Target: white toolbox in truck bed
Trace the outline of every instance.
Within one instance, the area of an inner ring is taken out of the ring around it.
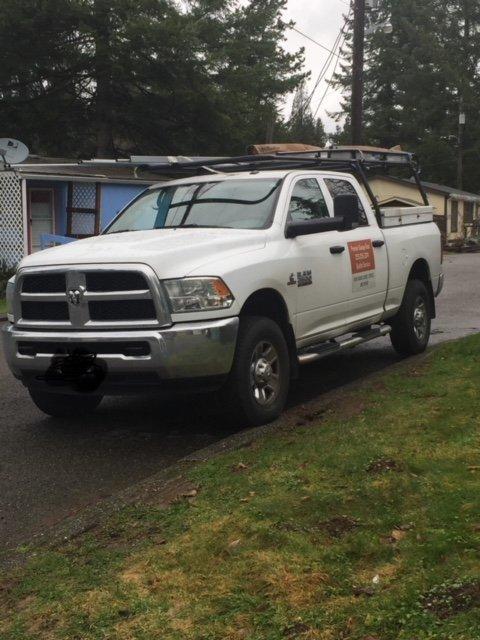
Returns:
[[[416,224],[429,223],[433,221],[434,211],[433,207],[429,206],[422,206],[410,207],[388,207],[380,209],[381,213],[382,227],[387,228]]]

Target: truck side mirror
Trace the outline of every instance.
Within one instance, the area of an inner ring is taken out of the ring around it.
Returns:
[[[360,211],[359,200],[357,195],[346,194],[337,196],[334,199],[334,217],[342,217],[344,220],[344,230],[349,230],[354,228],[360,224]]]
[[[344,230],[344,218],[337,218],[325,217],[316,219],[293,221],[288,222],[285,234],[286,238],[295,238],[299,236],[311,235],[314,234],[337,230]]]

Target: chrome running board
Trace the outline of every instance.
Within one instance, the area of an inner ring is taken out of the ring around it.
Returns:
[[[322,358],[337,352],[352,348],[378,338],[388,335],[391,331],[391,327],[387,325],[383,325],[377,328],[369,329],[355,333],[351,336],[343,340],[333,340],[309,347],[300,351],[298,357],[299,364],[306,364],[314,362]]]

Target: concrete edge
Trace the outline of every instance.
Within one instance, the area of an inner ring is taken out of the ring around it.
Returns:
[[[8,568],[26,562],[31,556],[38,555],[38,548],[50,549],[69,541],[103,524],[107,519],[125,506],[142,502],[142,498],[154,496],[160,506],[168,507],[176,498],[180,498],[185,489],[186,473],[195,466],[213,459],[231,451],[239,450],[272,433],[290,432],[297,428],[298,417],[291,416],[291,411],[287,409],[281,417],[272,423],[238,432],[180,459],[172,465],[125,489],[118,492],[94,505],[85,507],[78,515],[68,517],[13,548],[5,550],[0,559],[0,567]],[[327,409],[340,399],[345,403],[345,393],[350,394],[370,386],[388,374],[407,369],[427,361],[441,345],[435,345],[422,354],[401,361],[340,387],[322,394],[302,405],[304,411],[312,413]],[[176,484],[181,488],[176,494],[173,490]]]

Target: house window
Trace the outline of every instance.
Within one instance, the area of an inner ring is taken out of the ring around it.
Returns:
[[[455,200],[451,202],[451,221],[450,230],[453,234],[454,233],[458,232],[458,201]]]
[[[473,202],[465,202],[464,205],[464,224],[473,224],[474,204]]]
[[[67,235],[72,237],[83,238],[99,234],[100,224],[100,185],[96,183],[82,182],[70,182],[68,186],[67,217]]]

